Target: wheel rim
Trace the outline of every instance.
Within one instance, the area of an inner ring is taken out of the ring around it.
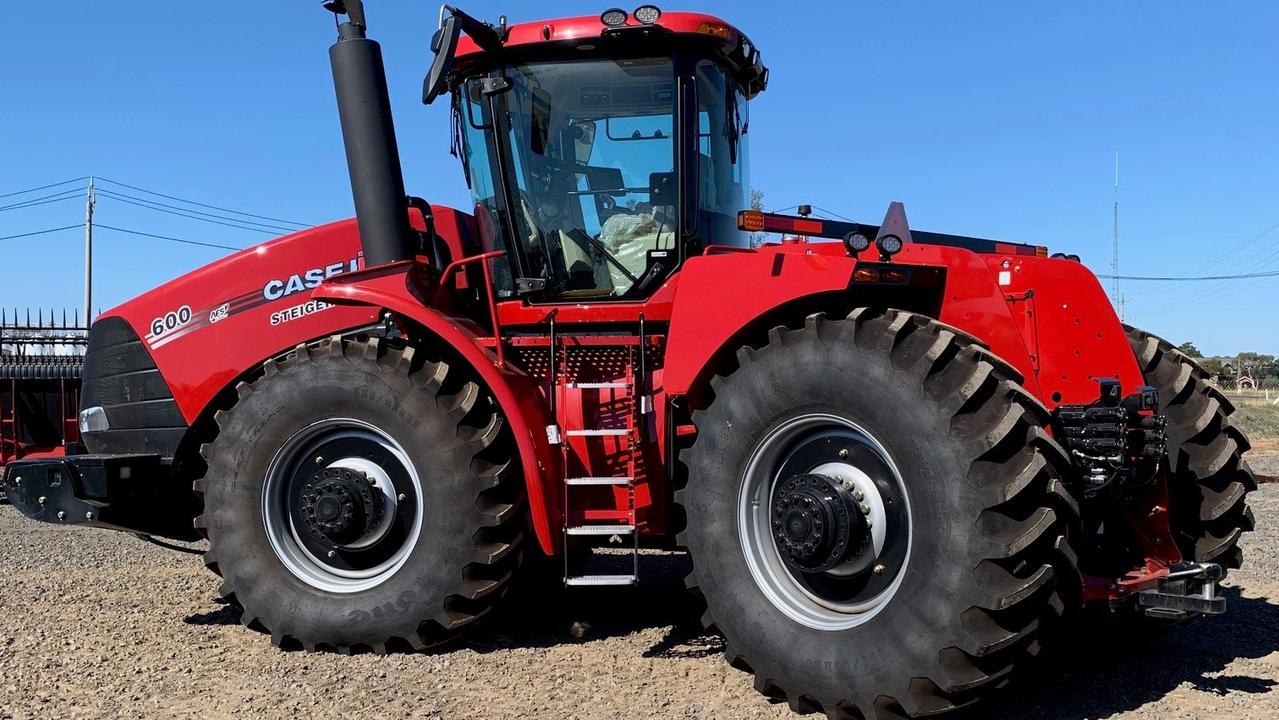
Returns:
[[[313,587],[335,593],[354,593],[375,587],[394,575],[411,554],[422,532],[423,498],[421,479],[402,447],[386,432],[366,422],[341,417],[313,423],[294,434],[278,450],[268,468],[263,491],[263,518],[267,537],[278,559],[292,574]]]
[[[865,623],[886,607],[901,585],[910,553],[912,534],[909,499],[901,475],[884,446],[857,424],[835,415],[815,413],[791,418],[770,432],[754,449],[742,478],[739,492],[738,533],[744,554],[756,584],[776,607],[799,623],[820,630],[842,630]]]

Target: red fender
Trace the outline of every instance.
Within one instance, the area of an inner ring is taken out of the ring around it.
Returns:
[[[550,447],[545,429],[551,422],[542,403],[528,401],[541,396],[536,383],[524,373],[508,365],[499,366],[496,355],[483,344],[470,321],[449,316],[425,304],[416,288],[411,271],[415,264],[409,260],[331,278],[315,289],[312,297],[336,304],[373,306],[384,309],[417,324],[449,346],[468,362],[488,388],[510,424],[523,467],[533,527],[540,545],[548,555],[557,552],[559,535],[552,531],[559,512],[559,498],[552,488],[547,487],[546,479],[554,476],[558,462]]]
[[[739,331],[786,304],[808,296],[849,291],[857,261],[847,256],[839,244],[767,246],[759,252],[692,258],[683,267],[671,318],[668,346],[679,350],[668,354],[664,372],[665,390],[672,395],[687,394],[710,369],[710,363]],[[946,298],[941,319],[987,342],[993,351],[1026,375],[1026,388],[1039,397],[1039,384],[1016,321],[995,282],[992,271],[977,254],[961,249],[916,244],[907,246],[893,261],[905,265],[925,265],[946,268]]]

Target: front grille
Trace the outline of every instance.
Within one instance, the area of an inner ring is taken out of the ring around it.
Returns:
[[[116,316],[98,320],[91,328],[85,358],[81,408],[102,407],[108,419],[109,430],[84,433],[82,440],[90,453],[109,454],[157,454],[171,460],[188,428],[168,386],[143,343],[126,321]]]

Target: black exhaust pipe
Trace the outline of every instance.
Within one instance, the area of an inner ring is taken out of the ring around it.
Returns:
[[[367,27],[362,0],[333,0],[324,4],[325,8],[348,19],[338,26],[338,38],[329,51],[333,77],[354,202],[366,268],[413,257],[412,232],[409,222],[405,188],[393,123],[383,59],[379,44],[365,36]]]

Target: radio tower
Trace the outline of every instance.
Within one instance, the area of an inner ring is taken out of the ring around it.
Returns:
[[[1120,252],[1119,237],[1119,153],[1116,151],[1115,158],[1114,190],[1112,236],[1112,259],[1111,274],[1113,278],[1112,293],[1112,300],[1119,312],[1121,321],[1125,319],[1125,303],[1121,293],[1119,274],[1119,256]]]

